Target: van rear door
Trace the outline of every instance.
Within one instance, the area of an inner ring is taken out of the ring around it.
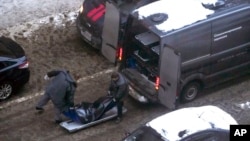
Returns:
[[[160,75],[159,94],[158,98],[159,98],[161,104],[171,109],[175,109],[176,107],[176,98],[178,93],[180,74],[180,70],[181,60],[180,53],[179,53],[172,48],[168,46],[164,45],[161,49],[160,62],[160,71],[159,75]]]
[[[114,6],[111,2],[107,1],[106,4],[106,11],[104,19],[104,23],[102,35],[102,46],[101,51],[104,56],[110,61],[114,63],[116,62],[116,53],[118,41],[119,32],[120,18],[120,14],[118,8]]]

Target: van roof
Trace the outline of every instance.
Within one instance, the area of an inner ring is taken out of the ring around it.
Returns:
[[[148,25],[152,26],[155,26],[151,28],[156,28],[157,31],[162,31],[160,32],[164,33],[178,29],[179,29],[185,26],[204,20],[208,18],[208,16],[212,15],[221,7],[224,7],[220,5],[218,5],[218,9],[216,7],[215,7],[218,3],[218,0],[161,0],[149,4],[139,8],[134,11],[133,10],[133,15],[137,17],[138,17],[139,20],[144,20]],[[211,6],[215,6],[213,8],[211,8]],[[207,5],[209,6],[204,6]]]

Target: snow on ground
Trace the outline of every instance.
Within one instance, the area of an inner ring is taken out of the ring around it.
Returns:
[[[0,18],[1,16],[0,25],[0,29],[6,28],[7,27],[16,25],[20,23],[27,22],[45,17],[51,15],[58,13],[62,13],[66,11],[74,11],[78,10],[83,0],[0,0]]]
[[[3,35],[7,35],[14,40],[15,40],[15,37],[20,36],[26,38],[27,38],[33,35],[32,33],[40,29],[41,26],[47,25],[51,25],[55,28],[63,28],[67,25],[66,24],[69,26],[75,26],[74,24],[76,19],[78,10],[75,11],[60,13],[53,14],[49,16],[44,17],[40,19],[36,19],[25,23],[21,23],[10,27],[8,27],[5,29],[0,30],[0,36]],[[20,34],[21,33],[23,34]]]

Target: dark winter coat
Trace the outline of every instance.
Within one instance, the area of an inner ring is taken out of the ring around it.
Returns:
[[[119,101],[120,100],[122,100],[126,95],[127,97],[128,91],[129,93],[128,83],[126,79],[123,75],[119,73],[119,78],[117,82],[115,82],[111,80],[111,82],[109,88],[109,92],[110,90],[112,97],[113,95],[115,99]]]
[[[56,70],[47,73],[48,77],[52,77],[52,79],[47,86],[46,89],[45,93],[49,95],[53,103],[61,112],[67,110],[69,107],[74,106],[74,95],[76,87],[76,83],[71,76],[68,71],[64,70]]]

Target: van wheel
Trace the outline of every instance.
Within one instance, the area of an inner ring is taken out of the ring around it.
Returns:
[[[201,89],[201,84],[197,82],[192,82],[188,84],[183,88],[183,89],[181,93],[181,102],[189,102],[195,99],[199,93]]]
[[[1,83],[0,86],[0,100],[4,100],[10,97],[13,92],[13,85],[12,87],[11,83],[5,82],[3,83]]]

